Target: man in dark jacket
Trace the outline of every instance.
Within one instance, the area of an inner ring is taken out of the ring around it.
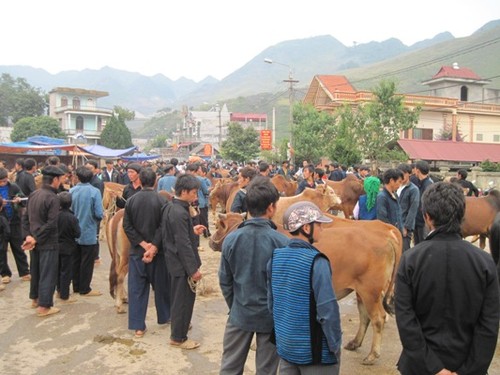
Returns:
[[[428,162],[421,160],[416,162],[415,167],[415,175],[417,176],[419,183],[418,187],[419,187],[420,196],[421,198],[426,190],[433,182],[429,175],[430,169]],[[422,211],[421,201],[417,213],[415,221],[414,246],[423,241],[429,232],[428,228],[426,227],[425,222]]]
[[[403,250],[408,250],[411,246],[411,242],[415,226],[415,219],[418,211],[420,199],[420,193],[418,187],[411,182],[410,177],[412,174],[412,168],[410,164],[401,164],[397,167],[403,174],[403,178],[401,186],[398,190],[398,201],[401,208],[403,228]]]
[[[32,192],[36,190],[35,180],[33,175],[36,171],[37,163],[33,158],[26,158],[23,163],[23,169],[18,171],[16,175],[16,183],[22,191],[27,198]]]
[[[422,208],[425,220],[431,231],[422,243],[403,253],[396,278],[395,293],[396,320],[403,349],[397,365],[400,372],[404,375],[430,375],[471,374],[482,375],[487,373],[496,348],[499,327],[500,309],[498,277],[495,264],[491,256],[461,238],[460,229],[465,210],[465,198],[461,189],[454,184],[440,182],[429,186],[422,198]]]
[[[229,309],[229,317],[226,325],[223,342],[223,351],[220,374],[242,374],[250,347],[253,336],[256,335],[256,374],[275,374],[278,366],[279,360],[275,345],[269,341],[273,327],[273,319],[267,305],[267,263],[271,257],[274,249],[286,246],[288,238],[276,230],[276,226],[271,220],[276,210],[276,203],[279,198],[279,193],[268,177],[255,176],[247,188],[247,208],[252,218],[242,223],[236,231],[229,234],[223,242],[219,275],[219,281],[222,292]]]
[[[164,248],[166,265],[170,278],[171,317],[171,346],[187,350],[197,348],[200,344],[194,340],[188,339],[187,335],[192,317],[196,293],[196,284],[202,277],[200,270],[201,264],[196,237],[202,234],[207,228],[202,225],[194,225],[190,212],[190,206],[198,197],[199,181],[194,175],[187,174],[178,176],[175,186],[175,196],[171,204],[165,207],[162,217],[162,243]]]
[[[389,169],[384,172],[382,179],[384,186],[382,191],[377,196],[376,208],[377,214],[377,219],[389,224],[393,225],[399,229],[403,234],[403,227],[401,211],[396,192],[400,186],[403,179],[403,173],[398,169]]]
[[[128,290],[129,318],[128,328],[135,331],[135,336],[139,338],[143,336],[146,330],[145,321],[149,298],[150,285],[153,286],[158,324],[166,324],[170,318],[169,293],[169,283],[164,254],[161,244],[161,229],[162,209],[167,200],[161,196],[153,189],[156,181],[156,173],[150,168],[143,168],[139,175],[143,189],[129,199],[126,204],[123,222],[123,227],[131,245],[129,256]]]
[[[4,168],[0,168],[0,195],[4,201],[4,206],[0,214],[6,218],[10,227],[10,234],[8,242],[5,243],[4,251],[0,251],[0,274],[2,278],[2,283],[7,284],[11,282],[12,273],[8,264],[7,249],[7,245],[10,244],[19,275],[25,281],[29,281],[31,277],[26,253],[22,250],[21,246],[24,238],[21,229],[21,211],[22,207],[26,202],[22,200],[24,195],[19,187],[14,183],[9,182],[8,175],[8,171]]]
[[[32,194],[28,202],[26,211],[23,217],[23,230],[26,235],[21,248],[26,251],[31,251],[31,282],[29,295],[32,300],[32,306],[37,308],[37,315],[42,317],[58,313],[61,309],[53,307],[53,297],[56,286],[58,271],[58,233],[57,224],[60,207],[60,203],[56,193],[61,181],[60,177],[64,175],[63,171],[54,166],[48,166],[43,169],[43,186]]]
[[[479,195],[479,191],[475,185],[471,182],[467,180],[468,172],[464,169],[459,169],[457,172],[457,183],[463,187],[461,188],[467,189],[467,196],[473,196],[478,197]]]
[[[113,160],[109,159],[108,159],[106,160],[105,161],[105,168],[103,169],[101,174],[103,183],[104,182],[109,182],[120,183],[120,176],[119,171],[115,169],[113,164]]]

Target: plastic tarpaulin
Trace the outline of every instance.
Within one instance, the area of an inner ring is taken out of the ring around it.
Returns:
[[[131,153],[138,148],[135,146],[125,149],[112,149],[99,145],[91,145],[89,146],[78,146],[78,148],[85,152],[99,157],[106,158],[117,158]]]
[[[148,155],[143,153],[139,153],[137,154],[126,156],[120,157],[124,160],[128,162],[135,161],[143,161],[157,159],[161,157],[161,155]]]

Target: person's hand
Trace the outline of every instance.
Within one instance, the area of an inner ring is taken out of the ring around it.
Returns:
[[[442,369],[442,370],[435,374],[438,375],[452,375],[457,373],[452,373],[452,372],[446,369]]]
[[[408,233],[408,230],[405,228],[403,228],[403,233],[402,231],[403,237],[407,237]]]
[[[21,197],[17,196],[12,199],[12,203],[17,204],[19,204],[21,201]]]
[[[191,274],[191,277],[193,281],[197,281],[201,280],[202,276],[201,272],[199,271],[201,270],[197,270],[192,276]]]
[[[21,248],[25,251],[29,251],[33,250],[36,244],[36,241],[32,236],[28,235],[23,243],[22,242]]]
[[[195,225],[193,228],[195,234],[199,236],[200,235],[202,235],[207,228],[203,225],[199,224],[200,225]]]

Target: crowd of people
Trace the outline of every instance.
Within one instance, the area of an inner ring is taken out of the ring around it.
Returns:
[[[229,312],[224,334],[220,374],[242,374],[254,336],[256,341],[256,373],[262,374],[340,374],[342,333],[339,307],[332,283],[332,274],[338,272],[315,245],[322,236],[322,225],[336,219],[325,215],[312,202],[302,201],[288,207],[282,218],[274,218],[280,194],[269,178],[277,174],[297,182],[297,194],[330,180],[342,181],[351,173],[363,184],[365,194],[360,197],[354,212],[354,220],[383,220],[399,229],[403,238],[403,253],[397,274],[395,293],[396,320],[403,348],[397,367],[402,374],[436,374],[441,375],[486,374],[497,343],[500,313],[498,272],[491,256],[461,238],[460,226],[465,210],[464,192],[475,195],[477,190],[467,179],[467,172],[459,169],[455,183],[432,182],[429,163],[402,164],[374,176],[366,165],[346,168],[336,163],[320,166],[304,161],[298,170],[285,161],[278,167],[263,161],[242,166],[235,162],[227,165],[226,173],[238,183],[238,191],[230,208],[231,212],[247,212],[250,217],[224,239],[218,276],[221,290]],[[103,293],[92,288],[93,268],[99,261],[99,227],[104,214],[102,199],[105,181],[124,185],[123,194],[115,198],[117,207],[124,210],[123,227],[130,242],[128,286],[128,327],[138,339],[147,333],[146,318],[150,289],[153,290],[158,324],[171,324],[170,346],[185,350],[197,349],[201,343],[188,337],[195,303],[197,283],[202,279],[200,236],[209,237],[208,197],[212,188],[211,178],[222,178],[221,166],[202,162],[180,163],[175,159],[155,164],[106,160],[103,169],[94,159],[77,168],[61,164],[57,157],[52,157],[41,167],[31,158],[16,160],[14,183],[4,162],[0,166],[0,290],[10,283],[12,274],[6,257],[9,244],[20,278],[30,284],[29,297],[38,317],[45,317],[61,312],[54,302],[54,295],[62,305],[75,302],[80,297],[99,297]],[[279,232],[273,220],[277,220],[288,236]],[[43,182],[36,188],[35,177],[39,174]]]

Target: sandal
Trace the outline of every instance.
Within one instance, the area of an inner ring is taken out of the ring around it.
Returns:
[[[47,310],[43,312],[37,312],[37,316],[40,317],[44,317],[55,314],[60,312],[60,309],[55,307],[52,307]]]
[[[193,340],[188,339],[182,342],[180,342],[170,341],[170,345],[177,348],[188,350],[190,350],[198,348],[200,345],[200,343]]]
[[[137,338],[143,338],[147,330],[145,329],[143,330],[136,330],[134,335],[136,339]]]

